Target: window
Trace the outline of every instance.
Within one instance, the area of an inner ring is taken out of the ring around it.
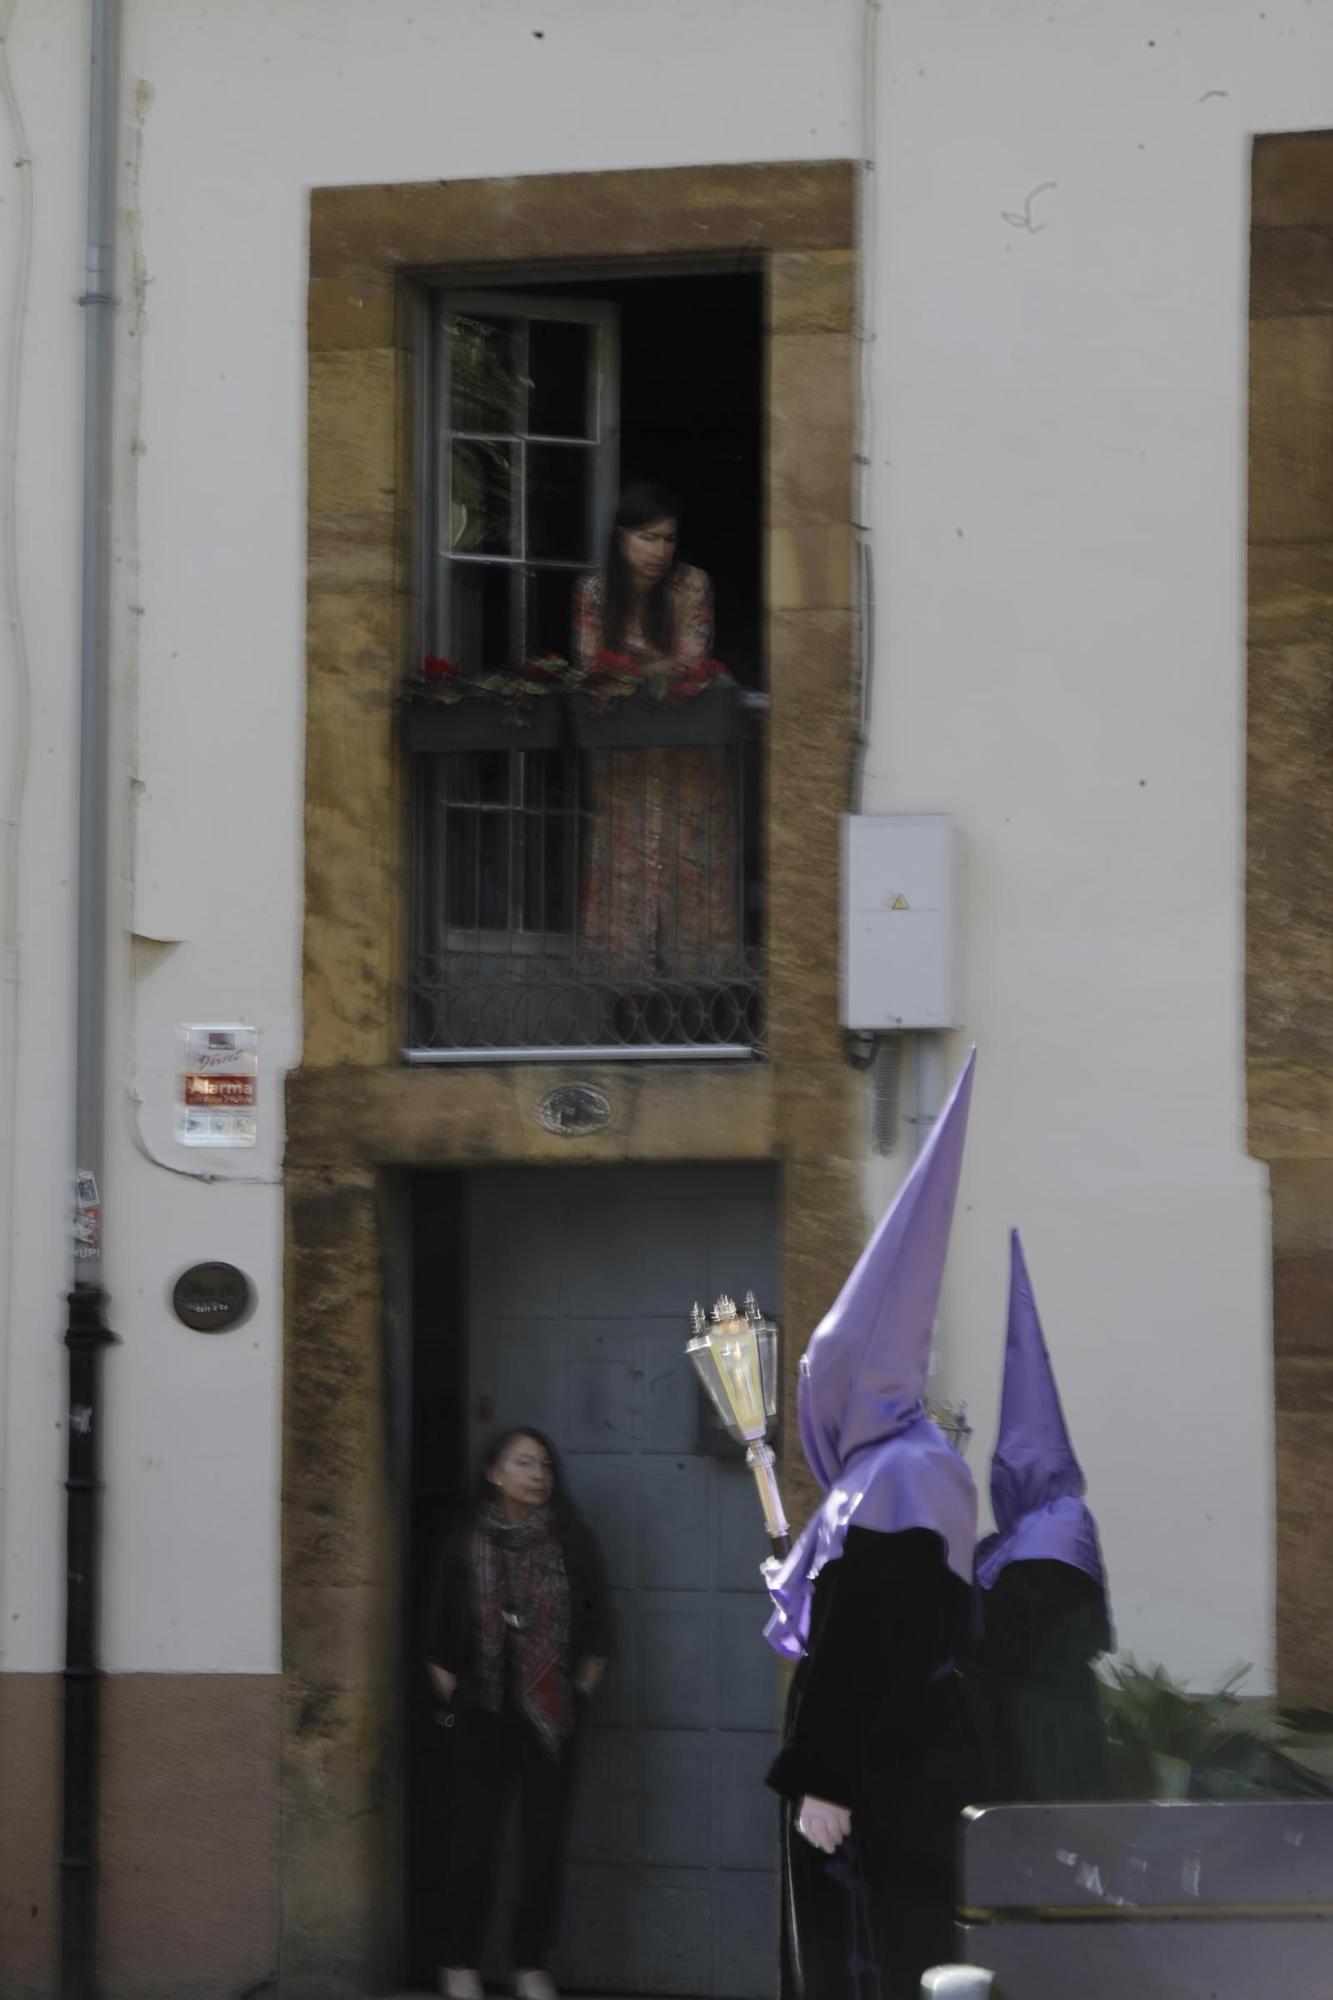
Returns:
[[[449,663],[446,703],[412,719],[414,843],[410,1047],[417,1056],[476,1061],[506,1050],[746,1053],[762,1035],[760,810],[762,677],[758,583],[762,295],[756,274],[669,277],[658,273],[527,284],[520,290],[440,291],[432,304],[424,555],[425,651]],[[612,749],[593,725],[586,700],[565,683],[507,707],[493,681],[541,658],[571,659],[574,590],[580,577],[602,565],[621,472],[622,440],[632,476],[658,477],[684,490],[684,560],[721,582],[717,635],[735,683],[673,737],[665,704],[637,701]]]
[[[434,528],[433,647],[468,672],[481,672],[547,654],[568,655],[572,588],[578,575],[598,563],[614,503],[617,474],[617,313],[612,305],[489,294],[445,294],[440,304],[435,341],[438,473]]]

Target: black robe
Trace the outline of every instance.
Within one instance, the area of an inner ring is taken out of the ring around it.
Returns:
[[[1112,1644],[1104,1589],[1080,1569],[1057,1560],[1011,1562],[983,1598],[984,1636],[981,1651],[980,1715],[988,1753],[989,1794],[994,1800],[1019,1803],[1074,1802],[1105,1798],[1107,1781],[1104,1727],[1093,1661]]]
[[[953,1957],[955,1842],[958,1815],[981,1789],[977,1745],[961,1666],[970,1627],[971,1592],[947,1568],[941,1539],[924,1529],[888,1534],[852,1527],[841,1556],[823,1570],[815,1586],[808,1648],[791,1684],[783,1746],[767,1780],[783,1797],[783,2000],[918,2000],[922,1972]],[[854,1833],[833,1858],[825,1855],[796,1832],[796,1815],[806,1794],[849,1808]]]

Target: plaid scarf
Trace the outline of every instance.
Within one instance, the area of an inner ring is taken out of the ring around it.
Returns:
[[[475,1628],[478,1635],[478,1675],[483,1706],[496,1714],[502,1709],[508,1675],[521,1705],[547,1750],[555,1757],[573,1730],[574,1708],[569,1659],[570,1636],[569,1589],[560,1545],[547,1506],[520,1520],[512,1520],[496,1506],[483,1507],[471,1537],[470,1562]]]

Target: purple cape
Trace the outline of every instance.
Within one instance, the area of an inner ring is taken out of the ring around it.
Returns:
[[[806,1458],[826,1497],[768,1583],[775,1610],[764,1632],[769,1644],[784,1657],[799,1658],[806,1648],[814,1583],[824,1566],[840,1557],[850,1525],[888,1533],[923,1527],[940,1535],[950,1569],[970,1583],[975,1545],[977,1501],[972,1477],[962,1459],[924,1412],[922,1397],[959,1179],[975,1061],[974,1049],[926,1145],[836,1301],[812,1337],[799,1371],[798,1418]]]
[[[1005,1566],[1016,1561],[1053,1560],[1074,1566],[1104,1587],[1105,1575],[1094,1518],[1084,1502],[1085,1480],[1068,1434],[1017,1230],[1011,1234],[1011,1280],[1000,1426],[991,1469],[991,1497],[997,1528],[977,1550],[976,1579],[983,1590],[992,1590]]]

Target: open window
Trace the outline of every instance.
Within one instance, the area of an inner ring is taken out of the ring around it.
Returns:
[[[413,754],[414,848],[410,1052],[415,1060],[486,1060],[512,1053],[751,1053],[761,1038],[758,727],[763,704],[759,620],[762,310],[759,273],[603,275],[475,290],[447,287],[432,295],[425,535],[426,653],[438,683],[409,714]],[[621,477],[660,479],[682,493],[681,559],[710,575],[718,609],[714,648],[729,673],[707,702],[625,701],[610,726],[574,688],[573,598],[580,579],[603,565]]]

